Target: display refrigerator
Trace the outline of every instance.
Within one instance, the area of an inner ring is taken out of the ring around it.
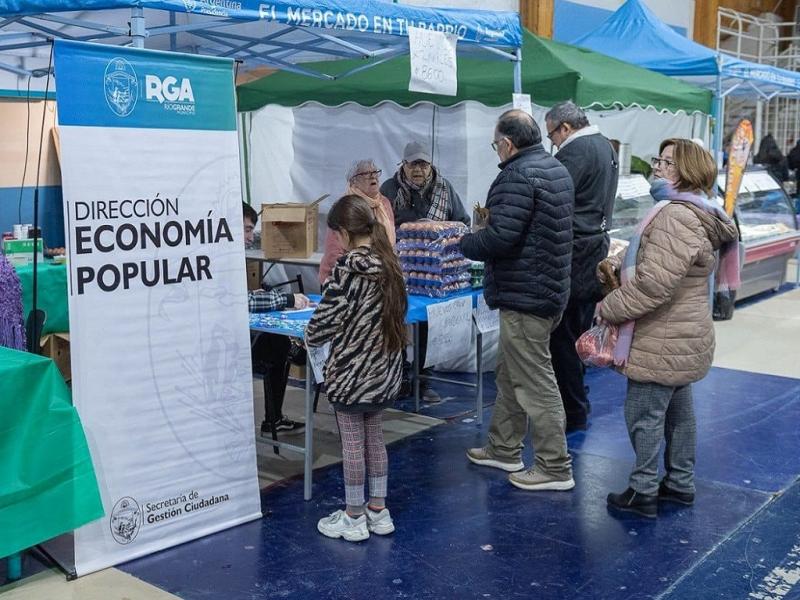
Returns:
[[[786,280],[787,263],[797,253],[800,236],[797,220],[791,200],[781,186],[767,171],[753,167],[745,172],[736,203],[736,214],[742,240],[745,250],[741,273],[742,286],[737,293],[737,301],[765,291],[778,290]],[[721,174],[717,180],[721,193],[725,188],[725,175]]]
[[[800,233],[791,200],[779,184],[764,169],[752,168],[745,172],[736,205],[736,215],[744,248],[741,274],[742,284],[737,294],[737,301],[768,290],[777,290],[786,281],[787,263],[797,253],[800,242]],[[641,175],[633,174],[620,177],[612,219],[612,227],[609,231],[612,238],[612,251],[631,238],[637,225],[655,204],[649,192],[651,184]],[[718,183],[720,195],[725,191],[725,174],[719,174]]]

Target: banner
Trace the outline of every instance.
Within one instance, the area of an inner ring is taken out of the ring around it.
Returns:
[[[460,42],[481,44],[496,47],[514,48],[522,46],[522,30],[518,12],[425,7],[369,0],[327,0],[323,3],[316,0],[279,0],[268,2],[261,0],[8,0],[0,6],[0,17],[49,12],[76,11],[139,7],[145,9],[156,9],[228,19],[275,23],[292,27],[308,27],[322,30],[365,33],[379,35],[407,37],[410,26],[456,35]]]
[[[733,134],[729,148],[724,201],[724,208],[729,217],[733,215],[736,201],[744,175],[754,138],[752,126],[749,120],[743,119],[739,124]]]
[[[179,54],[56,41],[55,60],[68,264],[68,282],[74,404],[83,421],[107,516],[75,531],[75,572],[82,575],[260,517],[255,447],[241,192],[232,61]]]

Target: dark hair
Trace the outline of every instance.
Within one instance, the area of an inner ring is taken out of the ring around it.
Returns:
[[[710,153],[691,140],[680,138],[669,138],[660,143],[659,154],[663,154],[665,148],[673,146],[673,159],[678,177],[676,189],[682,192],[691,192],[702,191],[711,197],[717,176],[717,168]]]
[[[513,109],[505,112],[499,118],[496,127],[496,131],[504,137],[508,138],[517,149],[528,147],[542,142],[540,129],[531,115],[524,111],[517,109]]]
[[[589,121],[584,111],[573,102],[569,100],[554,105],[546,114],[545,121],[554,124],[567,124],[574,130],[578,130],[589,126]]]
[[[402,271],[397,256],[392,247],[384,227],[377,219],[369,203],[364,199],[355,195],[345,195],[337,200],[328,214],[327,224],[330,229],[338,232],[345,231],[351,239],[357,236],[370,235],[371,249],[379,258],[383,266],[381,286],[383,293],[381,318],[385,350],[392,352],[402,351],[405,346],[405,316],[407,309],[407,299]]]
[[[247,203],[243,202],[242,204],[243,218],[244,219],[251,221],[254,226],[258,222],[258,214],[254,208]]]

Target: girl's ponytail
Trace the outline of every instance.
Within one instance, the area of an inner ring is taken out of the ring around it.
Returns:
[[[404,350],[406,342],[405,316],[407,309],[407,299],[404,281],[401,268],[396,254],[390,243],[384,227],[376,218],[370,235],[372,248],[383,264],[382,282],[383,292],[382,319],[385,347],[387,351],[396,352]]]

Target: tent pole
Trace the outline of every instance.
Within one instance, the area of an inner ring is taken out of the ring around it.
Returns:
[[[146,35],[145,21],[143,8],[139,7],[135,7],[131,9],[130,35],[132,40],[132,47],[137,48],[144,48],[144,42]]]
[[[522,61],[522,57],[521,48],[517,48],[515,52],[516,60],[514,63],[514,93],[522,93],[522,75],[521,71]]]
[[[760,97],[756,102],[756,106],[754,130],[754,142],[753,155],[758,152],[763,134],[764,100]]]
[[[722,145],[724,121],[724,98],[722,92],[721,60],[718,54],[717,59],[718,71],[716,83],[716,91],[714,101],[714,107],[713,111],[715,122],[712,150],[713,150],[713,155],[717,163],[718,168],[722,168],[723,156]]]

